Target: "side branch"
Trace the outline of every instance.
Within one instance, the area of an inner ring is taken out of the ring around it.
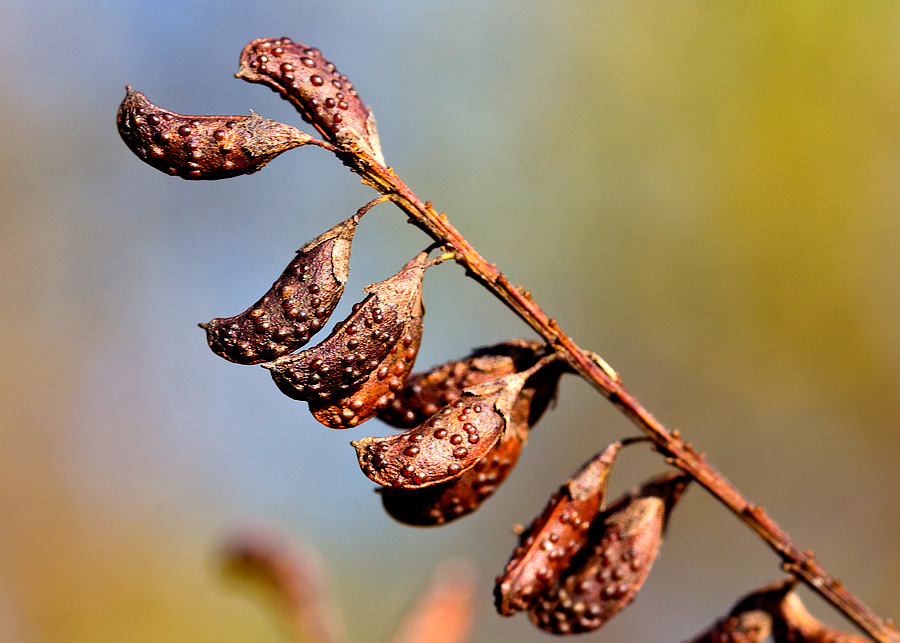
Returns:
[[[811,550],[801,551],[794,543],[789,534],[782,529],[758,506],[751,503],[676,431],[669,431],[623,387],[621,379],[601,358],[580,348],[534,302],[528,292],[512,285],[494,264],[488,263],[450,223],[445,215],[434,210],[431,203],[421,201],[392,170],[381,165],[365,152],[348,153],[325,143],[318,143],[334,153],[369,185],[396,203],[409,216],[410,221],[451,252],[469,275],[486,287],[562,355],[575,370],[647,435],[667,461],[690,475],[762,538],[783,560],[783,569],[798,577],[879,643],[900,643],[900,633],[890,620],[883,620],[844,587],[842,583],[819,564]]]

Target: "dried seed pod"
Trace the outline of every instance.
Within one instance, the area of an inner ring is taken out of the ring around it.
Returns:
[[[415,526],[434,526],[443,524],[472,513],[489,497],[506,478],[518,459],[525,442],[524,435],[517,431],[507,431],[488,454],[458,478],[450,481],[418,489],[408,489],[385,487],[379,489],[385,511],[398,521]]]
[[[302,247],[267,293],[245,312],[231,318],[217,318],[200,326],[205,330],[210,348],[221,357],[240,364],[255,364],[276,359],[305,345],[325,324],[342,296],[349,271],[350,248],[359,217],[355,216],[337,225]]]
[[[714,623],[709,629],[685,643],[763,643],[772,631],[773,621],[772,611],[777,612],[783,600],[796,584],[796,579],[791,576],[781,581],[764,586],[741,598],[732,608],[728,615]]]
[[[315,347],[294,355],[287,355],[265,365],[281,391],[294,399],[309,401],[316,418],[335,429],[353,426],[373,416],[378,408],[384,408],[393,394],[401,388],[414,362],[420,343],[424,310],[421,293],[422,279],[426,267],[427,253],[421,253],[391,278],[364,288],[369,294],[364,301],[356,305],[352,314],[335,328],[329,337]]]
[[[719,621],[711,628],[687,643],[763,643],[767,640],[772,628],[772,616],[762,610],[752,610],[729,616]]]
[[[773,640],[777,643],[864,643],[868,640],[858,636],[835,629],[819,621],[809,613],[796,593],[788,592],[773,614]]]
[[[495,604],[499,613],[508,616],[519,610],[526,609],[552,586],[561,573],[567,569],[572,557],[584,547],[588,539],[588,530],[600,511],[605,497],[609,473],[622,446],[622,442],[615,442],[585,465],[551,497],[543,512],[520,536],[520,542],[495,584]]]
[[[651,479],[638,490],[627,495],[601,514],[591,527],[586,545],[571,561],[571,565],[554,586],[529,606],[529,618],[541,629],[556,634],[582,633],[597,629],[632,602],[647,576],[657,554],[669,513],[691,478],[676,471]]]
[[[388,437],[368,437],[352,443],[356,449],[361,469],[373,481],[383,486],[416,489],[454,480],[473,467],[492,451],[507,427],[515,401],[531,371],[514,374],[467,389],[457,400],[446,406],[431,418],[419,426],[404,433]]]
[[[417,426],[439,411],[444,406],[456,400],[464,389],[522,370],[531,364],[544,344],[528,340],[514,340],[477,349],[469,356],[440,365],[422,373],[412,373],[405,385],[388,407],[378,414],[379,419],[394,427],[406,429]]]
[[[261,38],[248,43],[241,53],[239,70],[236,76],[250,82],[266,84],[294,105],[304,119],[311,124],[328,140],[350,152],[358,149],[367,153],[381,165],[385,164],[381,151],[374,118],[348,79],[337,71],[334,65],[326,60],[318,50],[284,38]]]
[[[186,179],[214,180],[252,173],[283,152],[310,142],[311,137],[293,127],[264,118],[251,111],[251,116],[203,116],[183,115],[163,109],[153,104],[141,93],[126,87],[126,95],[118,110],[117,119],[118,130],[124,142],[139,158],[160,171]]]

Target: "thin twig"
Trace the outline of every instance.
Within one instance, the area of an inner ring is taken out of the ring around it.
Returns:
[[[618,374],[599,357],[578,347],[532,299],[529,292],[513,286],[494,264],[488,263],[449,222],[445,214],[437,212],[430,202],[422,202],[391,168],[385,168],[364,152],[341,150],[326,143],[320,146],[331,150],[367,184],[392,199],[409,217],[410,221],[455,255],[454,259],[466,269],[467,274],[486,287],[568,361],[572,368],[604,396],[649,437],[668,462],[689,474],[754,531],[783,559],[783,569],[797,576],[879,643],[900,643],[900,633],[890,620],[883,620],[844,587],[842,583],[819,564],[811,550],[802,551],[785,532],[759,506],[751,503],[676,431],[669,431],[625,389]]]

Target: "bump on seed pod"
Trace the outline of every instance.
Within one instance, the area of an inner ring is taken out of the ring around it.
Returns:
[[[293,127],[264,118],[253,112],[248,116],[202,116],[184,115],[163,109],[153,104],[141,93],[126,87],[126,95],[117,112],[118,130],[125,144],[141,159],[153,167],[168,174],[191,180],[214,180],[252,173],[283,152],[310,142],[311,137]]]
[[[541,629],[556,634],[582,633],[597,629],[631,603],[645,580],[657,555],[667,520],[672,508],[690,481],[689,477],[679,472],[671,472],[652,479],[633,492],[627,494],[599,516],[590,527],[587,544],[572,558],[570,566],[553,587],[531,604],[528,610],[530,620]]]
[[[426,371],[410,375],[402,389],[388,407],[378,414],[379,419],[394,427],[406,429],[417,426],[436,413],[444,406],[456,400],[464,389],[523,370],[532,364],[538,353],[545,345],[539,342],[521,339],[514,340],[476,349],[467,357],[436,366]]]
[[[457,479],[418,489],[406,489],[390,487],[379,487],[383,505],[388,514],[400,522],[416,526],[434,526],[441,525],[474,512],[488,498],[493,494],[515,465],[525,442],[524,434],[517,431],[506,431],[491,451]]]
[[[400,390],[413,365],[420,345],[424,312],[421,289],[428,254],[422,252],[388,280],[365,287],[368,297],[356,306],[350,316],[338,325],[322,343],[301,353],[285,356],[264,365],[281,391],[294,399],[308,401],[316,419],[332,428],[348,428],[369,419],[380,409],[385,407],[395,393]]]
[[[236,76],[250,82],[266,84],[294,105],[304,119],[311,124],[329,141],[349,152],[360,150],[368,154],[380,164],[385,166],[374,118],[369,109],[362,101],[348,79],[337,71],[334,65],[326,60],[319,51],[286,38],[261,38],[248,43],[241,53],[239,70]]]
[[[401,434],[387,437],[368,437],[352,443],[356,450],[360,466],[364,473],[380,486],[417,489],[457,479],[491,452],[503,434],[509,422],[514,403],[531,371],[514,374],[467,389],[460,397],[422,424]]]
[[[230,361],[242,364],[255,364],[276,359],[301,347],[324,326],[342,296],[349,271],[350,248],[359,217],[355,216],[338,224],[302,247],[267,293],[245,312],[231,318],[217,318],[200,326],[205,330],[210,348],[218,355]]]
[[[600,511],[605,497],[609,473],[622,446],[622,442],[615,442],[585,465],[551,497],[543,512],[520,536],[519,544],[495,584],[495,604],[499,613],[508,616],[519,610],[527,609],[540,595],[546,592],[567,568],[573,556],[584,547],[588,539],[588,530]]]

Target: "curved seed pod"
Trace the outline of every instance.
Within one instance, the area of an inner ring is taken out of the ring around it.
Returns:
[[[493,450],[457,479],[419,489],[407,489],[384,487],[379,489],[383,505],[388,514],[400,522],[417,526],[434,526],[443,524],[472,513],[490,496],[505,479],[516,463],[525,442],[524,433],[516,431],[506,431]]]
[[[283,152],[310,142],[313,138],[293,127],[264,118],[251,111],[251,116],[203,116],[183,115],[163,109],[153,104],[141,93],[126,87],[126,95],[118,110],[117,119],[118,130],[124,142],[139,158],[160,171],[186,179],[216,180],[254,172]]]
[[[752,610],[735,615],[729,616],[715,624],[712,628],[687,643],[763,643],[767,641],[772,628],[772,617],[763,610]]]
[[[622,442],[615,442],[591,460],[553,495],[542,513],[520,536],[520,542],[495,584],[495,604],[499,613],[508,616],[519,610],[527,609],[539,596],[546,592],[567,568],[573,556],[584,547],[588,539],[588,529],[599,513],[604,500],[610,471],[622,446]]]
[[[868,640],[833,628],[819,621],[809,613],[796,593],[790,591],[785,597],[774,614],[773,629],[773,640],[777,643],[864,643]]]
[[[337,225],[302,247],[267,293],[245,312],[231,318],[217,318],[199,326],[205,330],[210,348],[217,354],[230,361],[242,364],[254,364],[275,359],[289,353],[306,344],[312,336],[323,327],[342,296],[349,269],[350,248],[359,217],[355,216]]]
[[[570,568],[556,585],[529,606],[529,617],[539,628],[555,634],[581,633],[597,629],[632,602],[647,576],[658,552],[667,519],[673,506],[691,479],[680,472],[671,472],[650,480],[636,491],[628,494],[604,512],[591,526],[588,544],[572,559]]]
[[[423,424],[404,433],[388,437],[368,437],[352,443],[356,449],[361,469],[371,479],[382,486],[415,489],[426,487],[458,478],[484,458],[497,444],[508,424],[514,402],[531,372],[527,371],[495,380],[466,390],[456,401],[446,406]]]
[[[761,587],[740,599],[732,608],[728,615],[714,623],[709,629],[685,643],[761,643],[767,639],[773,628],[773,613],[777,613],[787,594],[791,592],[797,581],[792,576],[778,582]]]
[[[337,71],[334,65],[326,60],[318,50],[284,38],[261,38],[248,43],[241,53],[239,70],[236,76],[250,82],[266,84],[294,105],[304,119],[311,124],[328,140],[349,151],[357,148],[369,154],[381,165],[385,164],[381,151],[374,118],[348,79]]]
[[[477,349],[467,357],[436,366],[427,371],[413,374],[408,378],[405,385],[388,407],[378,414],[379,419],[394,427],[407,429],[417,426],[439,411],[444,406],[456,400],[464,389],[522,370],[530,364],[544,344],[524,339],[515,340]]]
[[[374,373],[390,374],[389,383],[399,390],[403,383],[385,360],[401,357],[411,366],[421,334],[421,319],[424,313],[421,292],[422,279],[426,265],[427,254],[421,253],[395,275],[384,281],[367,286],[364,290],[370,294],[355,307],[351,315],[337,326],[323,342],[298,354],[288,355],[263,365],[270,373],[280,390],[293,399],[312,402],[337,400],[356,389]]]

